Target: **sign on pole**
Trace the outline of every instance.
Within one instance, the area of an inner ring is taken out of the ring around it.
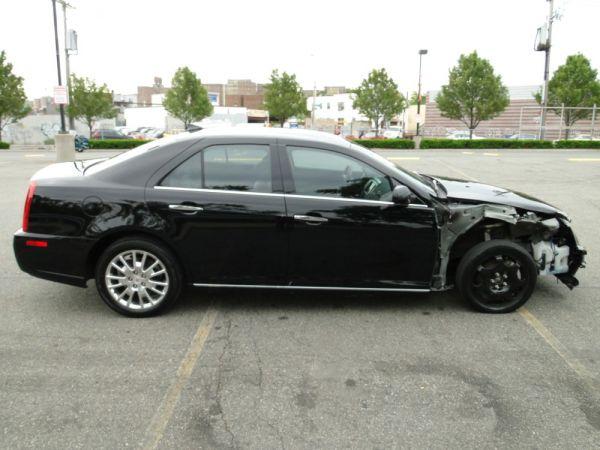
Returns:
[[[68,104],[68,99],[67,90],[66,86],[55,86],[54,89],[54,103],[58,105],[62,104],[64,105]]]

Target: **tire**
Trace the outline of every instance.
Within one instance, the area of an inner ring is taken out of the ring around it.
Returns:
[[[156,315],[171,307],[180,297],[182,286],[182,280],[180,268],[173,254],[162,245],[146,238],[134,237],[119,240],[110,245],[101,255],[96,265],[95,278],[97,289],[104,302],[111,308],[121,314],[131,317],[146,317]]]
[[[534,291],[537,279],[538,270],[532,256],[522,247],[508,240],[491,240],[474,245],[462,258],[457,269],[455,283],[462,296],[478,311],[489,313],[506,313],[514,311],[526,303]]]

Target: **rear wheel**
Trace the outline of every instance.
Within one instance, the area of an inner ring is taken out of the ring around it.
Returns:
[[[119,240],[108,247],[99,259],[96,269],[96,282],[97,288],[103,300],[113,309],[122,314],[134,317],[143,317],[157,314],[172,305],[180,295],[181,289],[181,277],[177,263],[171,253],[162,246],[150,240],[139,238]]]
[[[507,240],[492,240],[478,244],[469,250],[463,257],[458,267],[456,275],[456,284],[463,297],[471,303],[477,310],[489,313],[505,313],[514,311],[524,304],[530,297],[535,287],[537,278],[537,268],[533,259],[529,253],[519,245]]]

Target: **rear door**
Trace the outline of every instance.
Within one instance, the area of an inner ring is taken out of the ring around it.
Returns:
[[[289,282],[301,286],[409,289],[426,289],[430,285],[437,243],[434,213],[432,209],[418,200],[408,207],[396,205],[391,202],[392,189],[397,182],[371,166],[348,155],[328,149],[288,145],[281,148],[282,165],[286,183],[286,201],[288,218],[292,224],[290,233]]]
[[[148,204],[156,215],[165,221],[163,225],[187,267],[192,283],[199,284],[245,285],[281,284],[285,270],[286,237],[283,228],[285,217],[285,206],[278,157],[275,146],[264,142],[250,141],[246,143],[210,145],[192,153],[172,168],[147,191]]]

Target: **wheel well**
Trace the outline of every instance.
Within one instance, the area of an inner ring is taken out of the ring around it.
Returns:
[[[113,243],[124,238],[144,238],[152,241],[167,248],[172,253],[180,268],[184,282],[187,277],[187,273],[185,267],[181,262],[180,258],[173,246],[163,239],[151,233],[137,230],[121,230],[103,237],[97,241],[89,252],[86,263],[86,273],[87,279],[94,278],[95,274],[96,264],[99,258],[106,249]]]
[[[463,256],[474,246],[479,243],[489,239],[507,239],[512,240],[509,225],[508,223],[488,219],[479,223],[457,238],[451,249],[447,271],[446,279],[454,281],[456,270]]]

